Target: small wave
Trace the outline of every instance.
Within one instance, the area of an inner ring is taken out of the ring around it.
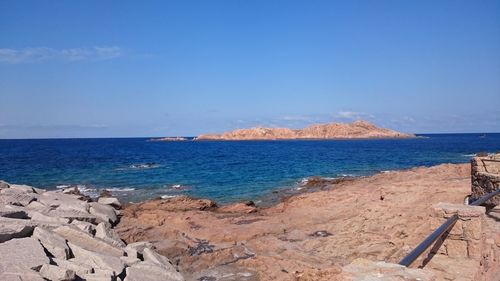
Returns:
[[[186,186],[181,184],[174,184],[172,185],[164,185],[164,188],[169,190],[172,191],[182,191],[190,188],[188,187],[190,186]]]
[[[334,180],[339,178],[340,176],[340,178],[344,178],[349,177],[349,178],[356,177],[358,176],[354,174],[339,174],[338,177],[331,178],[326,178],[324,179]]]
[[[112,192],[128,192],[135,191],[135,188],[105,188],[105,190]]]
[[[478,154],[464,154],[461,156],[466,157],[474,157]]]
[[[161,195],[161,197],[160,195],[161,199],[169,199],[174,198],[179,196],[175,195]]]
[[[161,165],[153,162],[149,162],[151,163],[142,163],[132,164],[126,167],[116,168],[115,170],[119,171],[132,170],[139,170],[152,169],[161,167]]]
[[[69,188],[74,187],[78,188],[79,192],[83,195],[88,196],[92,198],[96,198],[99,197],[102,191],[108,191],[112,193],[113,194],[117,194],[135,191],[137,189],[133,188],[97,188],[85,185],[86,184],[62,184],[56,186],[57,189],[62,190]]]
[[[65,185],[68,187],[73,187],[73,186],[77,187],[80,193],[84,195],[88,196],[92,198],[95,198],[99,196],[99,190],[95,188],[82,184],[78,184],[76,185]]]
[[[150,163],[145,163],[133,164],[129,166],[129,168],[134,169],[147,169],[156,168],[160,167],[160,165],[156,163],[152,162]]]

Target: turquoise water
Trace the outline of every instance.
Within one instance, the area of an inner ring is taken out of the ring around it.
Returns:
[[[368,175],[382,171],[408,168],[416,166],[428,166],[444,163],[466,163],[475,152],[500,152],[500,134],[487,134],[485,138],[478,134],[438,134],[414,139],[355,140],[281,141],[227,141],[149,142],[144,138],[96,139],[0,140],[0,179],[15,183],[21,183],[52,189],[66,185],[78,185],[87,193],[94,195],[101,189],[111,189],[114,194],[130,201],[135,201],[160,196],[168,197],[181,194],[212,199],[222,203],[244,200],[257,200],[268,197],[274,190],[294,188],[304,178],[311,176],[338,177],[345,175],[359,176]]]

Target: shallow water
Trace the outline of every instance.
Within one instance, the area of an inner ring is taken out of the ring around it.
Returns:
[[[369,175],[380,171],[402,169],[417,166],[430,166],[442,163],[465,163],[477,152],[500,152],[500,134],[487,134],[485,138],[478,134],[433,134],[426,138],[370,140],[325,140],[309,141],[301,140],[279,141],[202,141],[148,142],[146,138],[90,139],[0,140],[0,178],[9,182],[26,184],[52,189],[62,185],[77,185],[91,195],[97,194],[99,189],[110,189],[112,193],[129,201],[135,201],[160,196],[172,196],[184,194],[196,197],[210,198],[222,203],[244,200],[257,200],[268,197],[273,190],[297,187],[302,179],[311,176],[337,177],[346,175],[353,176]]]

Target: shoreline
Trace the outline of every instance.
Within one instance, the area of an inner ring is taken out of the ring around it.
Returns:
[[[246,198],[231,200],[220,200],[202,196],[191,195],[181,192],[191,187],[180,184],[174,184],[169,187],[148,188],[134,187],[114,187],[102,188],[89,184],[59,184],[55,186],[40,187],[48,191],[61,191],[67,188],[78,188],[82,195],[88,196],[93,199],[97,199],[102,192],[109,192],[111,196],[118,198],[122,204],[130,205],[131,204],[139,204],[151,200],[161,199],[165,200],[177,197],[188,197],[195,200],[202,199],[210,200],[221,206],[230,205],[243,202],[252,201],[258,205],[262,204],[267,207],[277,204],[284,198],[288,198],[293,196],[326,190],[336,187],[333,185],[345,181],[351,181],[374,176],[379,174],[383,174],[406,171],[421,168],[428,168],[447,164],[456,165],[469,164],[469,160],[464,162],[444,163],[427,166],[422,165],[390,170],[376,170],[363,174],[358,175],[354,174],[337,174],[334,176],[319,176],[315,175],[311,176],[301,177],[289,180],[290,184],[273,187],[266,191],[251,198]],[[163,193],[172,193],[170,194],[152,194],[151,197],[142,199],[138,201],[133,201],[123,200],[134,196],[132,195],[121,195],[127,193],[134,193],[144,191],[157,192],[155,191],[168,190]],[[311,179],[320,181],[316,184],[308,185],[302,183]],[[476,154],[462,155],[468,159],[475,156]],[[176,189],[172,186],[180,186],[181,189]]]
[[[441,202],[463,204],[464,197],[470,194],[470,166],[466,164],[443,164],[430,167],[416,167],[399,171],[388,172],[337,183],[334,187],[307,193],[296,194],[268,207],[258,207],[248,201],[220,206],[209,200],[184,197],[161,200],[152,200],[130,205],[123,210],[123,217],[116,230],[126,242],[149,241],[154,244],[160,253],[177,262],[181,273],[192,281],[207,275],[222,280],[224,275],[248,276],[240,280],[334,280],[339,268],[358,258],[396,262],[404,256],[427,235],[434,229],[426,221],[431,214],[431,205]],[[443,265],[431,263],[428,267],[436,272],[447,272]],[[300,279],[298,273],[307,273],[310,278]]]
[[[415,167],[402,170],[380,172],[370,176],[345,179],[310,178],[312,188],[300,193],[284,197],[278,202],[269,206],[257,206],[251,201],[220,205],[208,199],[196,199],[183,196],[166,199],[151,199],[140,203],[122,204],[114,198],[104,197],[95,200],[79,195],[77,188],[71,187],[56,191],[48,191],[28,186],[0,183],[0,197],[2,201],[0,247],[5,250],[15,244],[22,249],[15,257],[23,262],[34,262],[22,256],[27,251],[36,251],[40,257],[36,262],[43,268],[40,272],[25,267],[13,272],[4,270],[6,261],[0,260],[0,276],[7,274],[40,280],[33,277],[41,275],[49,279],[56,274],[75,274],[72,270],[78,265],[78,276],[114,278],[141,274],[160,274],[155,281],[169,276],[176,280],[264,281],[269,280],[348,280],[349,272],[344,271],[345,266],[359,259],[396,263],[434,229],[429,222],[433,206],[439,202],[462,204],[464,197],[470,193],[470,166],[466,164],[442,164],[429,167]],[[436,256],[425,268],[440,278],[456,276],[458,268],[472,272],[478,268],[475,263],[446,264]],[[48,251],[47,257],[36,249],[37,239]],[[94,260],[99,257],[102,263],[90,263],[86,259]],[[152,266],[156,269],[155,273],[148,270]],[[60,251],[66,247],[70,254]],[[54,259],[54,253],[60,258]]]

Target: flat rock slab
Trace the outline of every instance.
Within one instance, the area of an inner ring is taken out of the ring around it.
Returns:
[[[0,217],[0,243],[16,238],[21,238],[30,236],[34,228],[31,224],[29,220],[24,220],[8,218]]]
[[[54,257],[61,259],[68,259],[70,255],[70,250],[67,244],[65,239],[59,235],[53,232],[46,229],[40,227],[36,227],[33,233],[32,237],[38,239],[44,248]]]
[[[0,273],[0,280],[5,281],[47,281],[37,272],[29,269],[21,268],[11,268],[11,270],[6,272]]]
[[[25,210],[7,208],[3,207],[0,207],[0,217],[12,218],[19,219],[28,219],[28,215]]]
[[[30,212],[31,218],[32,220],[54,223],[65,224],[67,224],[71,221],[69,220],[71,219],[52,216],[47,215],[37,211],[32,211]]]
[[[114,272],[115,275],[119,275],[123,270],[125,266],[124,262],[119,258],[114,256],[104,254],[92,251],[85,249],[69,242],[69,245],[75,257],[74,261],[80,263],[90,266],[95,269],[108,270]]]
[[[27,193],[34,193],[35,191],[33,187],[32,186],[24,185],[11,184],[10,187],[11,190],[14,190]]]
[[[88,213],[89,205],[88,203],[79,199],[81,197],[75,195],[58,193],[49,191],[42,194],[37,197],[39,202],[47,206],[54,207],[63,210],[72,210],[79,211],[84,213]]]
[[[81,277],[86,274],[90,274],[93,272],[93,268],[90,266],[86,264],[80,263],[74,259],[66,260],[59,259],[55,258],[52,258],[53,262],[59,267],[74,271],[77,276]]]
[[[74,280],[76,276],[74,271],[63,268],[53,265],[48,264],[44,264],[39,271],[40,275],[49,280],[56,281],[65,281]]]
[[[53,217],[65,218],[70,220],[71,221],[76,220],[83,221],[95,224],[97,221],[97,217],[88,213],[72,209],[60,209],[58,208],[54,210],[50,210],[49,212],[45,213],[45,215]]]
[[[82,276],[82,279],[86,281],[114,281],[117,279],[113,276],[109,276],[105,274],[87,274]]]
[[[126,269],[126,276],[124,281],[156,281],[160,280],[171,281],[181,281],[185,280],[179,272],[170,270],[151,262],[140,262]]]
[[[102,239],[93,237],[88,233],[74,226],[62,226],[54,229],[53,231],[61,236],[73,244],[78,246],[87,250],[117,257],[123,256],[125,254],[124,250],[108,243]]]
[[[6,242],[0,244],[0,253],[3,255],[8,252],[8,258],[4,258],[0,259],[0,272],[9,272],[9,268],[13,267],[17,267],[29,269],[38,269],[44,264],[49,264],[49,259],[46,255],[42,246],[39,241],[33,238],[20,238],[18,239],[13,239]]]
[[[0,194],[0,204],[7,205],[9,204],[19,206],[26,206],[31,202],[35,200],[36,200],[35,194],[31,193],[23,193],[18,191],[14,191],[12,192],[10,188],[8,189],[4,189],[2,190],[2,194]]]
[[[101,197],[98,199],[98,203],[101,204],[105,205],[109,205],[113,207],[118,209],[121,208],[121,204],[117,198],[111,197]]]

